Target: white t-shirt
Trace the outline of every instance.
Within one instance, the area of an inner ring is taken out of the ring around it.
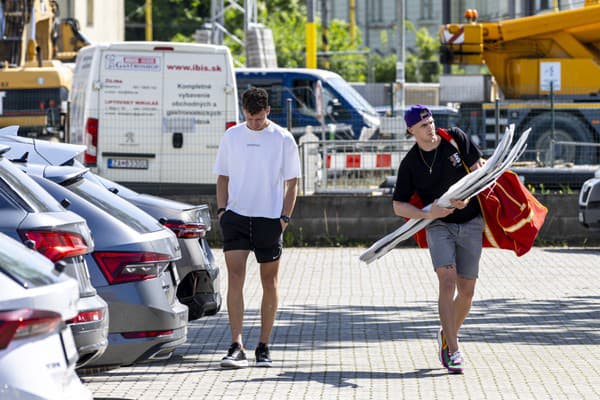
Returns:
[[[253,217],[279,218],[283,208],[284,181],[301,176],[298,148],[293,136],[285,129],[269,120],[269,125],[261,131],[253,131],[248,129],[245,122],[228,129],[221,140],[213,172],[217,175],[229,176],[227,209],[231,210],[241,215]]]

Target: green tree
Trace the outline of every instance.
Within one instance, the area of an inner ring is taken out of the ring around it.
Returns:
[[[278,65],[282,67],[303,67],[306,63],[306,0],[268,0],[258,2],[259,22],[272,30],[277,54]],[[178,41],[194,41],[194,33],[210,20],[211,0],[153,0],[153,40]],[[340,54],[329,58],[329,68],[350,81],[364,81],[367,67],[367,56],[358,54]],[[349,24],[335,19],[329,23],[329,51],[352,53],[360,50],[362,41],[360,31],[357,29],[357,39],[352,43],[349,34]],[[144,0],[126,0],[126,40],[145,40],[145,19]],[[229,7],[224,15],[225,25],[230,29],[230,33],[239,38],[243,37],[243,14]],[[230,48],[236,65],[245,65],[245,54],[241,45],[228,36],[224,36],[224,44]],[[325,61],[321,56],[318,61],[322,67]],[[321,38],[318,34],[318,48],[321,48]],[[317,20],[317,28],[320,32],[321,27]],[[232,26],[238,27],[232,30]]]
[[[431,37],[427,29],[423,28],[416,30],[413,24],[407,21],[406,26],[407,30],[413,32],[416,36],[416,44],[415,49],[409,49],[405,55],[405,82],[438,82],[441,71],[441,66],[439,62],[439,43],[436,38]],[[388,82],[395,81],[396,69],[396,53],[385,57],[378,55],[373,56],[373,62],[376,82]],[[384,36],[381,41],[385,49],[387,42]]]
[[[192,41],[195,31],[201,28],[203,23],[210,21],[210,8],[211,4],[210,0],[152,0],[152,8],[153,40],[170,41],[175,40],[176,37],[178,41]],[[129,41],[134,40],[145,40],[145,0],[125,0],[125,10],[126,20],[125,39]]]
[[[416,43],[417,51],[415,55],[416,59],[414,61],[416,65],[416,79],[420,82],[435,82],[439,81],[439,75],[441,71],[441,66],[439,62],[439,42],[437,39],[430,36],[428,31],[426,28],[422,28],[417,31],[411,23],[411,28],[416,34]]]
[[[336,72],[342,76],[345,80],[353,82],[364,82],[366,78],[368,50],[364,50],[365,54],[361,54],[362,38],[359,28],[356,28],[356,38],[353,44],[350,35],[349,23],[338,20],[334,20],[329,23],[328,35],[329,51],[334,52],[339,52],[340,54],[329,57],[329,69]],[[319,39],[318,44],[319,48],[322,48],[322,43]],[[322,67],[324,59],[320,59]],[[318,29],[322,29],[320,25]]]
[[[379,53],[372,54],[370,65],[367,67],[372,69],[373,73],[371,77],[375,82],[394,82],[396,79],[396,61],[397,59],[396,54],[392,54],[385,56]],[[380,41],[383,47],[386,51],[390,51],[389,43],[389,39],[386,31],[382,31],[380,35]]]
[[[296,7],[291,7],[286,10],[271,12],[266,12],[261,15],[264,25],[272,30],[277,56],[278,67],[305,67],[306,31],[306,9],[302,6],[296,3]]]

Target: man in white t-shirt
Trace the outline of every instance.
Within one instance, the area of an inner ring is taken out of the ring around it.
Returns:
[[[252,250],[260,266],[260,271],[263,293],[261,308],[261,328],[259,342],[255,352],[257,366],[270,367],[271,361],[268,345],[276,314],[278,301],[278,272],[282,250],[282,240],[283,232],[289,223],[295,204],[297,192],[297,180],[300,176],[300,163],[297,145],[291,133],[268,119],[270,110],[267,91],[259,88],[250,88],[242,95],[242,107],[246,122],[228,129],[221,140],[214,168],[217,179],[217,212],[223,236],[223,249],[228,272],[227,306],[232,337],[232,344],[227,354],[221,361],[222,368],[242,368],[248,366],[242,334],[244,308],[243,291],[247,258]]]

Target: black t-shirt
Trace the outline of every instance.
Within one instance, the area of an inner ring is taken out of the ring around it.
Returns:
[[[393,200],[407,203],[415,192],[419,195],[424,205],[430,204],[447,191],[449,187],[467,174],[463,162],[468,167],[476,163],[483,154],[463,131],[458,128],[451,128],[447,130],[455,140],[458,145],[459,151],[450,143],[442,138],[437,150],[427,151],[420,150],[416,142],[403,159],[399,167],[396,184],[393,196]],[[473,198],[463,210],[456,210],[448,216],[441,220],[450,223],[464,223],[481,214],[478,201]]]

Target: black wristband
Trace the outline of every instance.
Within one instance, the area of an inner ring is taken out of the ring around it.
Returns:
[[[226,208],[218,208],[217,213],[218,216],[221,212],[226,212]]]
[[[280,218],[282,220],[287,224],[289,224],[290,221],[290,217],[286,215],[281,215]]]

